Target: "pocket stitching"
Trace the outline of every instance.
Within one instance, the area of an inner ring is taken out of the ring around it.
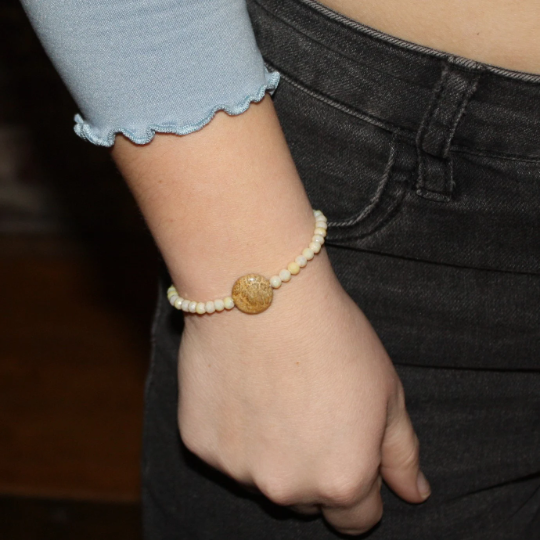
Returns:
[[[334,227],[351,227],[359,223],[368,217],[375,209],[381,200],[388,185],[391,171],[395,162],[396,154],[396,148],[397,130],[393,135],[390,144],[390,150],[388,159],[384,169],[382,179],[374,195],[368,205],[361,210],[357,215],[347,219],[336,221],[330,221],[327,225]]]
[[[375,195],[369,205],[353,218],[343,221],[337,221],[329,222],[329,230],[327,240],[336,241],[367,237],[384,227],[392,219],[397,215],[407,191],[407,180],[392,180],[392,171],[399,155],[399,146],[397,142],[399,135],[399,130],[393,134],[389,156],[380,185]],[[383,215],[377,216],[376,212],[385,202],[389,202],[389,208],[383,208]],[[356,227],[351,230],[347,230],[346,227]],[[369,221],[371,216],[375,216],[374,220]],[[333,228],[338,229],[334,235]],[[386,193],[392,188],[392,192]]]

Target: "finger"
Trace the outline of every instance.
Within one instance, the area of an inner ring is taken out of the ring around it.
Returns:
[[[321,509],[324,517],[332,527],[342,534],[356,535],[361,534],[369,530],[379,522],[382,516],[383,510],[383,505],[380,492],[381,480],[379,476],[372,484],[370,490],[366,493],[359,490],[360,496],[355,497],[357,500],[351,503],[339,506],[331,507],[322,505]]]
[[[383,478],[391,489],[399,496],[408,502],[417,503],[423,502],[430,495],[430,487],[419,467],[419,443],[405,406],[403,390],[401,389],[398,398],[390,405],[389,409],[387,425],[383,439],[381,451],[381,466],[380,471]]]

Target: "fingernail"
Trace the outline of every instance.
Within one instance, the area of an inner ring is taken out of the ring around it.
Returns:
[[[423,498],[423,499],[427,499],[431,492],[431,490],[430,485],[422,471],[419,471],[417,479],[417,486],[420,493]]]

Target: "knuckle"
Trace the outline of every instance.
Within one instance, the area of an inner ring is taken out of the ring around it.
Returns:
[[[289,506],[298,502],[298,498],[296,494],[296,490],[291,486],[289,481],[278,476],[271,476],[266,478],[260,479],[255,482],[258,488],[263,494],[263,495],[276,504],[283,506]]]
[[[383,514],[383,508],[382,503],[369,515],[364,517],[361,523],[358,523],[356,527],[333,527],[339,532],[346,535],[358,535],[363,534],[369,531],[374,527],[381,521]]]
[[[363,532],[367,532],[377,525],[381,521],[383,514],[382,504],[375,510],[374,510],[372,514],[366,517],[365,521],[363,524],[364,528]]]
[[[215,439],[212,433],[203,429],[194,422],[179,417],[178,422],[179,435],[182,443],[187,450],[209,465],[220,471],[230,477],[240,482],[251,483],[251,477],[247,469],[245,460],[243,460],[243,453],[237,448],[231,448],[223,443],[219,439]]]
[[[342,506],[349,506],[355,503],[362,495],[365,490],[364,486],[366,482],[349,477],[344,478],[334,477],[321,483],[319,490],[321,498],[333,505]]]
[[[195,436],[187,430],[180,430],[180,437],[185,447],[192,453],[204,460],[208,458],[209,454],[208,445],[204,443],[200,437]]]
[[[374,512],[371,518],[371,522],[369,528],[371,528],[381,521],[381,520],[383,516],[383,508],[382,501],[378,506],[376,510]]]
[[[208,463],[213,463],[212,452],[212,445],[202,430],[192,423],[179,420],[178,422],[178,426],[180,438],[183,444],[189,451]]]
[[[217,452],[214,445],[207,442],[204,438],[184,434],[180,432],[182,441],[184,445],[189,451],[207,464],[235,480],[242,483],[250,483],[250,476],[239,459],[231,459],[223,452]]]

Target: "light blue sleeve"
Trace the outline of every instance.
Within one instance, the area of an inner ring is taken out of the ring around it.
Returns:
[[[218,109],[234,115],[244,112],[251,102],[262,100],[266,91],[273,92],[279,81],[279,73],[267,71],[256,43],[244,0],[22,0],[23,5],[45,49],[78,105],[80,112],[75,118],[75,131],[81,137],[97,145],[110,146],[114,144],[115,134],[121,132],[137,144],[149,143],[156,132],[184,135],[199,129],[209,122]]]

